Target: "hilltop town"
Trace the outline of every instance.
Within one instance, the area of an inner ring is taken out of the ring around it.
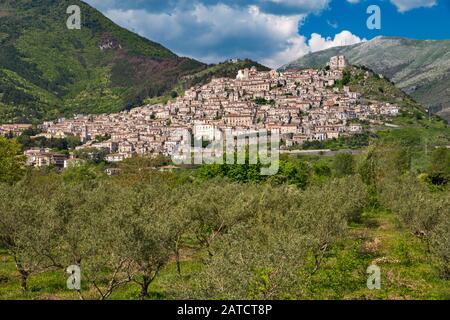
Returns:
[[[84,144],[77,149],[95,148],[108,150],[109,155],[104,159],[110,162],[118,162],[136,155],[162,154],[168,156],[172,154],[180,142],[179,129],[188,129],[195,137],[211,141],[214,137],[215,132],[230,129],[238,131],[267,129],[279,131],[286,146],[302,144],[308,141],[320,141],[363,132],[361,121],[373,119],[382,116],[396,116],[399,112],[399,106],[387,103],[366,103],[360,92],[352,92],[348,86],[337,85],[343,78],[348,64],[344,56],[332,57],[326,68],[320,70],[312,69],[288,71],[281,73],[274,70],[265,72],[259,71],[255,68],[240,70],[236,78],[218,78],[205,85],[192,87],[175,100],[166,104],[149,105],[114,114],[88,115],[78,115],[73,118],[43,123],[41,136],[48,138],[63,138],[69,136],[78,136]],[[60,157],[53,161],[49,150],[30,150],[26,152],[30,164],[36,165],[41,153],[47,155],[44,163],[61,162]],[[98,136],[108,138],[101,142],[95,141]]]

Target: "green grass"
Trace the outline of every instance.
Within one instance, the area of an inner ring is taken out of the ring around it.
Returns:
[[[360,222],[350,225],[349,238],[334,246],[328,253],[319,271],[311,277],[305,277],[305,299],[401,299],[423,299],[427,300],[440,299],[450,299],[450,281],[445,281],[439,278],[439,272],[430,257],[425,243],[400,226],[395,214],[381,209],[367,209]],[[7,256],[5,250],[0,250],[0,299],[79,299],[76,294],[66,289],[66,275],[61,271],[44,273],[30,277],[29,284],[29,292],[25,294],[20,291],[19,277],[11,258]],[[202,267],[202,260],[205,256],[204,252],[195,250],[189,245],[182,253],[182,276],[178,275],[175,262],[171,261],[160,273],[149,289],[150,299],[158,300],[165,299],[175,299],[183,297],[183,290],[192,285],[191,279]],[[114,292],[110,299],[117,300],[138,300],[140,288],[133,282]],[[366,270],[370,264],[377,264],[381,269],[381,290],[369,290],[366,285],[367,277]],[[85,288],[84,293],[92,297],[92,292]]]
[[[377,132],[377,134],[380,138],[380,142],[390,144],[396,144],[409,149],[412,157],[412,163],[411,163],[413,172],[421,173],[429,167],[430,155],[436,147],[445,147],[450,145],[450,129],[446,124],[439,120],[432,119],[431,121],[425,120],[420,120],[420,123],[407,127],[403,127],[396,129],[384,129]],[[398,122],[399,124],[403,121],[399,118]]]
[[[352,238],[341,243],[328,253],[326,263],[311,280],[309,287],[310,299],[389,299],[393,300],[414,299],[422,299],[429,300],[450,298],[450,282],[440,279],[438,270],[430,260],[425,243],[413,236],[410,232],[399,227],[395,214],[382,210],[367,210],[363,216],[361,223],[353,225],[350,232]],[[377,264],[381,269],[381,290],[369,290],[366,285],[367,277],[366,270],[370,264]]]

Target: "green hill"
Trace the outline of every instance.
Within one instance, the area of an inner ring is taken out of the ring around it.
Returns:
[[[256,67],[258,71],[268,71],[271,69],[249,59],[244,60],[228,61],[217,64],[210,65],[205,69],[190,75],[185,76],[181,78],[177,85],[174,89],[180,94],[186,90],[193,86],[198,85],[204,84],[210,82],[214,78],[224,77],[227,78],[235,78],[240,70],[247,68]]]
[[[152,98],[149,98],[144,101],[145,104],[149,104],[166,103],[170,100],[172,100],[181,95],[183,95],[186,90],[194,86],[206,84],[214,78],[218,78],[222,77],[227,78],[235,78],[237,75],[239,70],[247,68],[256,67],[258,71],[269,71],[269,68],[254,61],[249,59],[239,60],[234,61],[230,60],[221,63],[208,65],[203,69],[197,72],[194,72],[188,75],[181,77],[177,83],[172,89],[171,91],[164,95]]]
[[[140,103],[144,98],[159,96],[168,93],[181,77],[206,69],[206,65],[195,60],[179,57],[161,45],[145,39],[118,26],[106,18],[99,12],[83,2],[75,0],[2,0],[0,4],[0,122],[27,122],[52,118],[60,115],[81,112],[97,113],[102,112],[115,112]],[[82,30],[68,30],[65,24],[69,16],[66,12],[68,5],[77,5],[81,7],[82,21]]]
[[[396,38],[378,37],[371,41],[350,46],[333,48],[307,55],[281,68],[283,70],[295,68],[318,67],[324,66],[333,55],[345,55],[351,64],[358,65],[363,65],[389,78],[400,88],[411,95],[416,100],[448,120],[450,119],[450,41],[424,41]]]

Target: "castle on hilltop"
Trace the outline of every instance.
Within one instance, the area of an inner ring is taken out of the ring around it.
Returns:
[[[328,64],[331,70],[341,70],[345,69],[348,65],[348,64],[347,60],[345,56],[341,55],[342,56],[335,56],[331,58],[329,63]]]

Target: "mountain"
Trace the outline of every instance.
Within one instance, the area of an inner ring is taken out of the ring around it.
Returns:
[[[82,1],[74,0],[0,0],[0,122],[26,122],[48,119],[80,112],[93,113],[119,111],[141,103],[146,98],[167,94],[184,76],[204,70],[209,66],[192,59],[179,57],[158,43],[152,42],[116,25],[99,12]],[[81,8],[82,30],[68,30],[65,24],[69,16],[66,12],[69,5],[77,5]]]
[[[424,41],[398,38],[378,37],[371,41],[350,46],[338,47],[306,55],[282,67],[281,70],[297,68],[322,67],[329,61],[330,57],[337,55],[345,55],[351,64],[365,66],[390,79],[400,88],[406,92],[423,105],[429,108],[444,118],[450,121],[450,41]]]

